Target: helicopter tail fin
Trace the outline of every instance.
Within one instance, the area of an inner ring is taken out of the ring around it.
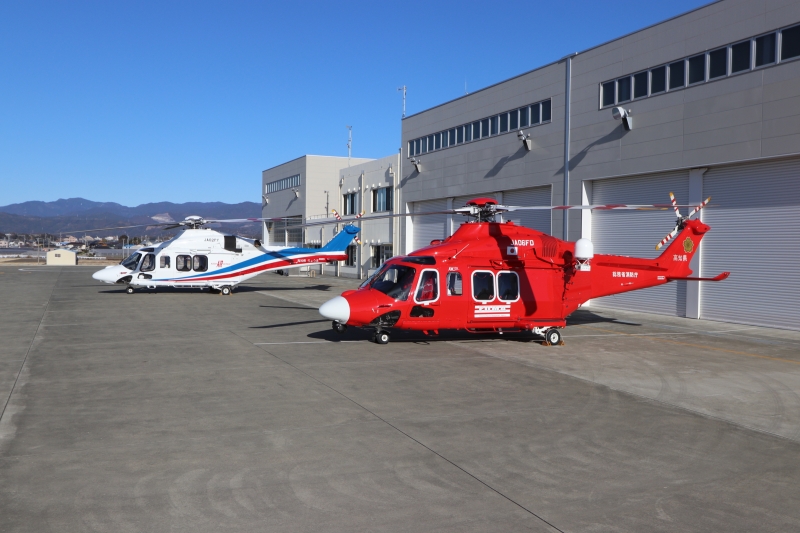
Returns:
[[[360,230],[356,227],[348,224],[321,249],[324,252],[343,252],[350,244]]]
[[[704,235],[710,228],[698,220],[688,220],[673,240],[662,253],[657,260],[660,264],[669,268],[669,272],[668,277],[672,279],[685,279],[693,273],[689,266],[693,257],[697,252],[701,241]]]

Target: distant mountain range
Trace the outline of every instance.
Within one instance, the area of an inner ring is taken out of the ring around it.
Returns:
[[[58,199],[52,202],[32,201],[4,206],[0,206],[0,233],[48,233],[52,234],[77,232],[99,228],[155,223],[159,220],[183,220],[186,216],[197,215],[207,218],[221,219],[259,217],[262,207],[256,202],[243,202],[235,204],[228,204],[220,202],[191,202],[180,204],[168,202],[149,203],[131,207],[111,202],[96,202],[80,198]],[[124,234],[131,235],[158,235],[162,230],[142,227],[124,230],[90,231],[88,233],[101,236]],[[259,223],[236,224],[226,225],[226,230],[247,234],[261,234]]]

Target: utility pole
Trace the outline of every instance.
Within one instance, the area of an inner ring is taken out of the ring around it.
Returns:
[[[348,167],[350,167],[351,152],[352,146],[352,126],[348,125],[346,127],[348,130],[348,141],[347,145],[348,151]]]

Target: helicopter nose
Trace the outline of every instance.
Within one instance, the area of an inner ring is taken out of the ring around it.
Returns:
[[[117,278],[113,271],[119,267],[114,266],[110,266],[96,272],[92,274],[92,278],[96,280],[108,283],[114,283]]]
[[[324,317],[333,320],[343,324],[347,323],[350,317],[350,307],[348,302],[343,296],[338,296],[324,303],[319,309],[319,313]]]

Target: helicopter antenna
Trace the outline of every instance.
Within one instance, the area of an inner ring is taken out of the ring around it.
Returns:
[[[348,167],[350,167],[351,154],[352,142],[352,126],[348,125],[346,127],[348,130],[348,141],[347,145],[348,151]]]

